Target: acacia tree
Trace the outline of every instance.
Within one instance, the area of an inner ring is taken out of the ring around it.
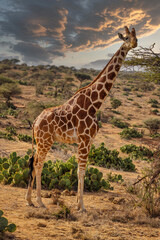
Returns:
[[[7,107],[10,107],[10,102],[12,98],[13,97],[17,96],[21,94],[21,90],[17,83],[10,79],[11,78],[2,77],[1,75],[0,80],[0,96],[5,99]]]
[[[134,67],[132,68],[137,67],[141,70],[142,70],[141,75],[142,73],[144,77],[145,75],[146,80],[149,80],[154,81],[154,82],[159,84],[160,82],[160,53],[156,52],[155,53],[154,46],[155,48],[155,43],[148,47],[144,47],[140,46],[139,48],[135,49],[132,50],[132,56],[128,59],[125,62],[125,66]]]

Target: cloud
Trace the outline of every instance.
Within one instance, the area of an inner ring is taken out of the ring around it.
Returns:
[[[124,25],[128,25],[130,27],[135,26],[138,37],[150,34],[160,28],[160,4],[159,0],[140,0],[119,0],[112,1],[106,0],[83,0],[79,1],[71,0],[70,1],[66,0],[38,0],[35,1],[31,0],[24,1],[14,0],[1,0],[0,27],[0,33],[3,38],[3,45],[5,40],[6,44],[11,44],[10,38],[14,39],[9,53],[15,55],[20,55],[22,60],[33,64],[44,63],[50,63],[58,56],[65,56],[67,51],[76,52],[106,47],[111,45],[118,41],[117,34],[119,31],[123,31]],[[2,46],[1,41],[0,46]]]

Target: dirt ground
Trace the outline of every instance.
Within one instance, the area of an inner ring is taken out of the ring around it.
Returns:
[[[9,223],[14,223],[17,225],[17,229],[13,234],[9,234],[4,236],[0,236],[0,239],[6,239],[29,240],[33,239],[40,240],[48,240],[52,239],[59,240],[64,239],[69,240],[73,239],[90,240],[109,240],[113,239],[120,240],[143,240],[151,239],[160,240],[160,218],[149,218],[143,209],[138,206],[136,196],[131,194],[126,191],[129,183],[133,183],[139,174],[138,169],[136,173],[132,173],[116,171],[111,172],[122,174],[124,181],[123,183],[110,183],[114,187],[114,191],[101,191],[94,193],[84,192],[84,202],[87,212],[78,212],[76,208],[76,196],[70,196],[70,193],[62,192],[60,193],[60,197],[56,203],[53,202],[54,198],[54,192],[51,198],[48,198],[51,192],[44,190],[42,192],[43,201],[47,208],[47,209],[26,206],[25,195],[26,189],[0,185],[0,209],[3,209],[4,215],[8,219]],[[63,215],[59,215],[62,209],[61,204],[70,209],[70,213]],[[103,168],[100,168],[103,172],[104,177],[111,171]],[[33,201],[36,207],[36,193],[34,189],[33,194]]]

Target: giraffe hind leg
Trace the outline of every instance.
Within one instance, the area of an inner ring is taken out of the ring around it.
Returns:
[[[30,167],[29,176],[28,187],[25,199],[27,200],[27,205],[32,206],[34,206],[33,202],[32,204],[31,196],[34,182],[35,176],[34,161],[34,156],[32,156],[29,160],[29,169]]]

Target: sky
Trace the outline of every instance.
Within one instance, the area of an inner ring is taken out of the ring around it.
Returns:
[[[93,67],[98,68],[111,58],[111,56],[115,53],[122,43],[117,37],[118,32],[124,33],[124,26],[126,25],[130,28],[135,27],[139,46],[148,47],[155,42],[155,51],[160,51],[160,0],[0,0],[0,60],[7,58],[15,58],[19,59],[21,63],[26,63],[29,65],[38,65],[43,64],[73,66],[77,68],[84,67]]]

